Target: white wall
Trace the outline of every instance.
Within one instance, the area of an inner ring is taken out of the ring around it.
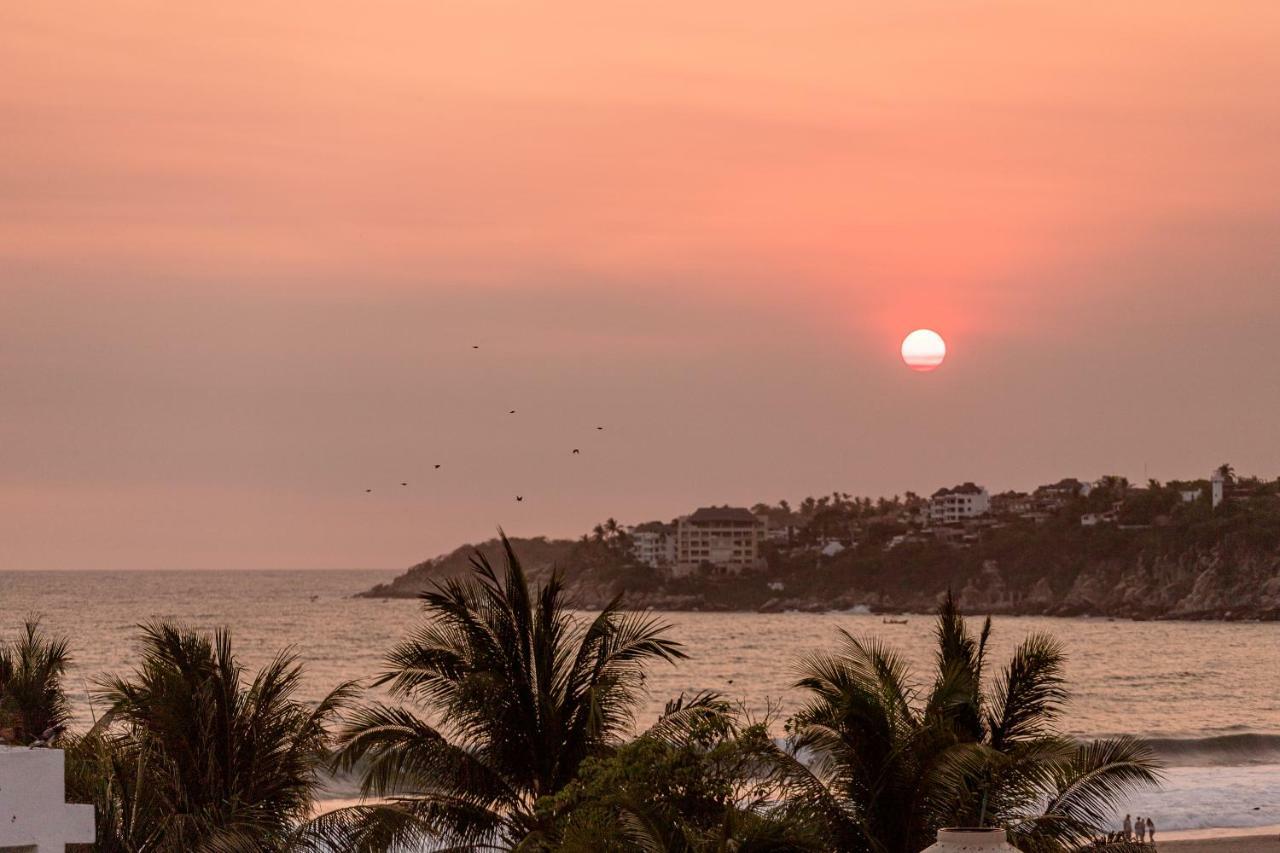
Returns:
[[[63,750],[0,746],[0,848],[8,847],[27,848],[35,853],[61,853],[69,843],[92,843],[95,839],[93,805],[70,805],[65,803],[65,758]]]

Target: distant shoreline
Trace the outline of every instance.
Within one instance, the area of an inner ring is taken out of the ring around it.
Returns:
[[[1151,616],[1137,615],[1112,615],[1092,613],[1068,613],[1002,608],[985,609],[978,607],[969,612],[973,615],[978,615],[1135,622],[1169,622],[1280,623],[1280,613],[1270,611],[1261,614],[1251,613],[1163,614]],[[626,598],[621,609],[639,612],[649,611],[677,613],[723,613],[768,615],[775,614],[837,614],[844,613],[887,617],[932,618],[932,612],[904,609],[886,609],[834,608],[817,605],[771,609],[722,606],[703,606],[693,607],[637,596],[633,607]],[[386,600],[416,600],[421,593],[390,589],[385,586],[354,593],[351,598]],[[580,609],[587,612],[599,609],[600,603],[582,603]]]

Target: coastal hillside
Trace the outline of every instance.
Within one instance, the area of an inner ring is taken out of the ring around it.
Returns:
[[[951,589],[967,612],[1108,616],[1143,619],[1280,619],[1280,484],[1232,476],[1215,507],[1211,481],[1133,486],[1119,478],[1105,478],[1085,488],[1072,479],[1029,495],[1001,494],[969,519],[939,520],[936,501],[911,495],[875,501],[841,495],[807,499],[798,506],[758,504],[750,511],[768,522],[769,536],[761,541],[759,568],[725,573],[708,564],[689,570],[651,565],[647,550],[665,527],[656,521],[626,529],[611,520],[580,540],[513,539],[514,546],[534,575],[544,576],[557,565],[584,607],[598,606],[623,590],[632,606],[679,610],[806,611],[860,609],[886,613],[929,611]],[[413,596],[434,580],[463,571],[474,548],[469,546],[417,565],[396,580],[364,593],[370,596]],[[478,547],[492,556],[499,545],[492,540]],[[955,490],[939,490],[949,502]]]
[[[655,587],[658,581],[658,572],[647,566],[640,565],[619,549],[616,542],[552,539],[546,537],[518,538],[509,539],[530,579],[542,581],[558,568],[577,592],[587,594],[586,604],[608,599],[607,590],[622,590],[634,584]],[[420,562],[389,582],[377,585],[359,596],[371,598],[413,598],[436,582],[468,572],[477,553],[483,554],[499,571],[503,564],[502,544],[495,538],[481,543],[464,545],[446,554]]]
[[[451,552],[418,563],[388,583],[380,584],[361,595],[365,597],[415,597],[434,582],[465,573],[470,568],[473,557],[480,552],[496,566],[502,566],[501,542],[495,538],[482,543],[464,545]],[[529,575],[540,579],[548,575],[554,565],[565,563],[575,544],[570,540],[555,540],[544,537],[516,538],[510,540]]]

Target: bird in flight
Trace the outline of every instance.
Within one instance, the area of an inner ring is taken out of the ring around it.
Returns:
[[[407,486],[409,484],[406,482],[402,482],[399,484],[403,487]]]
[[[367,493],[371,493],[372,491],[372,489],[366,489],[365,492]]]
[[[605,430],[603,426],[597,426],[596,429],[601,431]]]
[[[441,468],[441,464],[436,464],[435,463],[434,468],[437,469]]]
[[[472,349],[479,349],[479,347],[478,345],[474,345],[473,344]]]
[[[580,451],[577,447],[572,450],[572,454],[576,454],[575,455],[580,453]]]
[[[512,409],[514,410],[509,410],[508,414],[515,414],[516,412],[516,410]]]
[[[517,495],[516,497],[516,501],[518,502],[522,502],[523,500],[523,496]]]

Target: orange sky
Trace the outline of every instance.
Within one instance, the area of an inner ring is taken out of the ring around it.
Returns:
[[[1063,475],[1193,476],[1228,458],[1240,469],[1278,474],[1280,291],[1280,146],[1280,6],[1272,2],[990,3],[220,3],[198,11],[160,2],[15,4],[0,28],[0,554],[0,568],[397,566],[493,530],[576,534],[607,514],[629,522],[676,515],[700,503],[796,497],[833,489],[880,494],[975,479],[1003,489]],[[935,375],[914,376],[896,361],[903,333],[931,325],[947,336],[952,357]]]

